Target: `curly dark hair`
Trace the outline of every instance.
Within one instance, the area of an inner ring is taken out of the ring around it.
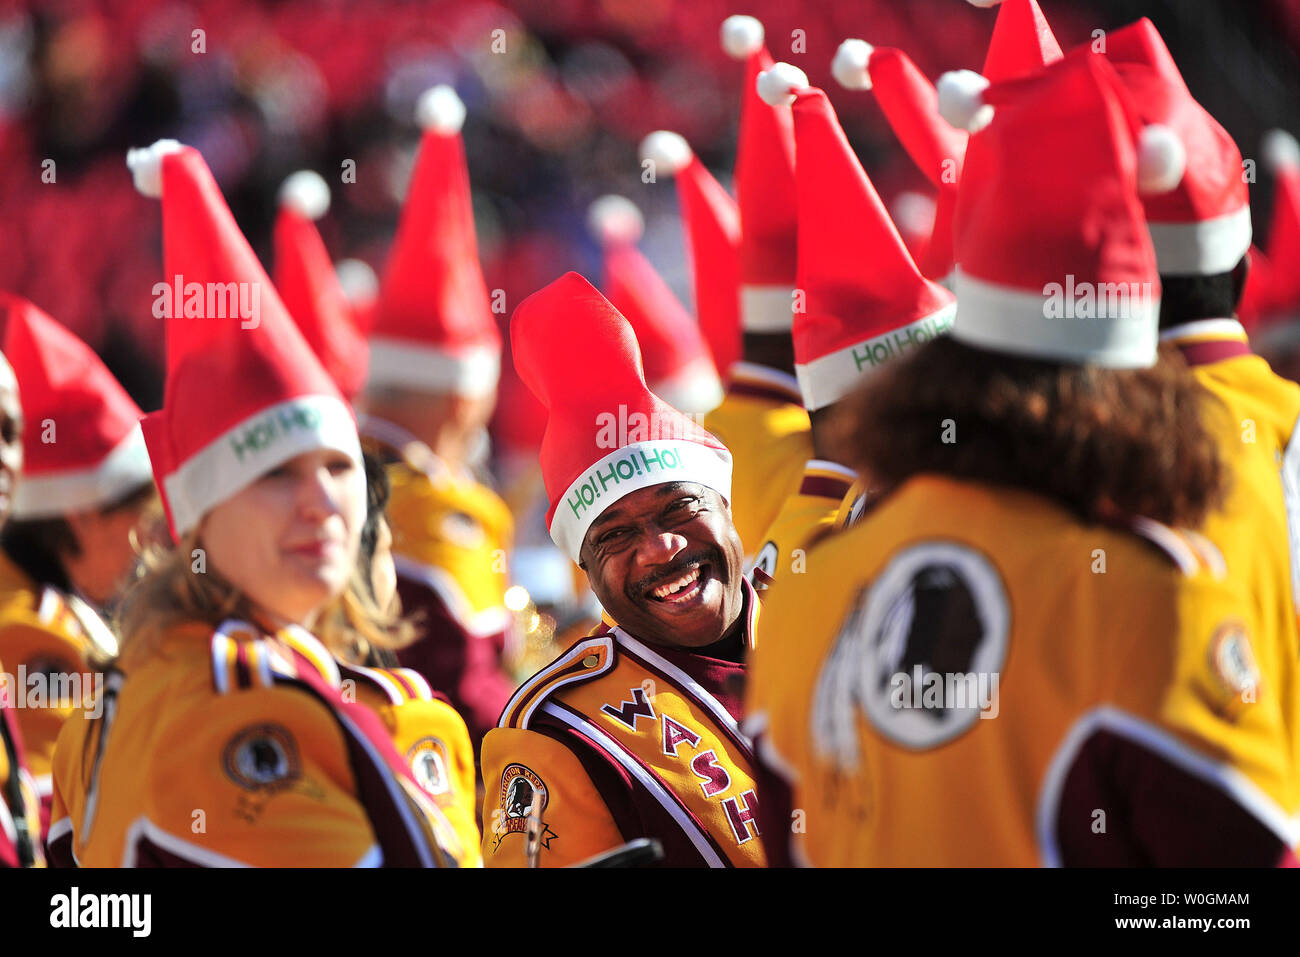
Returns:
[[[1170,525],[1195,528],[1222,499],[1227,479],[1214,440],[1202,424],[1204,393],[1175,349],[1164,347],[1154,368],[1123,370],[1064,364],[985,351],[944,336],[923,345],[908,359],[886,367],[842,403],[829,431],[838,456],[886,490],[917,474],[926,472],[1029,490],[1057,501],[1086,521],[1110,521],[1125,516],[1144,516]]]

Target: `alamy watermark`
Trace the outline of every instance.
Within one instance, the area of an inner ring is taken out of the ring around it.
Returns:
[[[104,676],[98,672],[60,672],[41,669],[29,672],[25,664],[19,664],[16,675],[0,671],[0,706],[32,710],[50,708],[81,707],[87,718],[96,719],[102,715]]]
[[[260,325],[260,282],[186,282],[182,274],[175,274],[172,283],[158,282],[152,288],[154,300],[152,313],[157,318],[182,318],[215,319],[240,318],[242,329],[254,329]]]
[[[968,711],[978,709],[980,719],[996,718],[999,713],[998,693],[1000,680],[998,672],[947,672],[928,671],[919,664],[913,666],[911,673],[899,672],[890,677],[890,705],[897,710]]]
[[[616,412],[601,412],[596,417],[596,444],[598,448],[615,450],[639,442],[666,440],[693,440],[696,436],[695,428],[702,428],[703,413],[687,413],[674,411],[661,415],[657,411],[647,414],[639,410],[629,411],[625,404],[620,404]]]
[[[1151,282],[1110,283],[1076,282],[1073,274],[1067,274],[1064,283],[1048,283],[1043,286],[1044,318],[1053,319],[1098,318],[1105,319],[1148,319],[1155,316],[1158,300]]]

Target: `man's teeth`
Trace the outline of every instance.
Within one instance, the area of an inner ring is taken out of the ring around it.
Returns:
[[[699,569],[695,568],[673,581],[654,589],[652,593],[656,598],[663,599],[689,586],[699,579]]]

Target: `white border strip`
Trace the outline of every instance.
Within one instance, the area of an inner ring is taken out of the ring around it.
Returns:
[[[841,463],[823,459],[811,458],[805,464],[804,477],[809,477],[812,472],[824,473],[828,472],[843,479],[851,484],[857,481],[859,476],[855,470]],[[818,478],[825,477],[819,474],[810,477]]]
[[[412,808],[412,800],[396,779],[396,773],[376,751],[370,740],[356,726],[346,714],[340,711],[334,711],[341,723],[345,725],[346,729],[362,746],[379,772],[405,827],[410,842],[414,845],[422,867],[428,868],[436,865],[424,828],[416,822]],[[366,815],[369,820],[372,810],[366,807]]]
[[[1130,319],[1046,318],[1047,295],[1002,286],[975,279],[958,268],[954,271],[958,308],[951,337],[969,344],[1007,354],[1091,364],[1111,368],[1149,368],[1156,363],[1159,297],[1154,295]]]
[[[18,482],[13,501],[13,517],[17,519],[34,519],[58,516],[71,511],[105,505],[117,499],[133,489],[153,480],[153,472],[141,428],[138,421],[103,459],[92,467],[34,474],[25,473]]]
[[[1083,715],[1068,731],[1045,773],[1036,810],[1037,841],[1044,866],[1063,867],[1055,828],[1065,781],[1081,748],[1094,733],[1103,730],[1112,732],[1152,752],[1192,776],[1217,787],[1274,833],[1291,849],[1300,843],[1300,815],[1290,815],[1246,776],[1233,767],[1216,762],[1201,754],[1169,732],[1115,707],[1102,706]]]
[[[734,384],[747,385],[757,387],[765,386],[789,393],[790,401],[796,403],[800,401],[800,386],[796,377],[783,371],[756,363],[741,360],[733,363],[729,371],[730,381]]]
[[[368,389],[393,387],[435,392],[453,392],[467,397],[476,398],[488,395],[497,387],[500,373],[500,350],[481,345],[454,352],[415,341],[374,337],[370,342]]]
[[[466,632],[475,637],[486,637],[508,629],[513,621],[513,615],[508,608],[501,606],[476,611],[454,577],[444,569],[424,564],[406,556],[394,553],[392,557],[398,576],[425,585],[437,595],[452,616]]]
[[[1290,565],[1293,605],[1300,616],[1300,428],[1296,428],[1289,440],[1284,453],[1281,474],[1290,549]]]
[[[741,305],[742,327],[743,332],[773,334],[791,331],[793,324],[793,301],[794,287],[782,285],[773,286],[741,285]]]
[[[71,840],[75,843],[75,837],[72,819],[70,813],[69,815],[52,823],[49,827],[47,838],[47,844],[51,845],[56,841],[60,839],[66,834],[71,835]]]
[[[379,868],[383,866],[383,860],[381,848],[377,844],[371,846],[353,866],[355,868]]]
[[[589,737],[643,785],[669,814],[705,860],[710,867],[721,868],[727,866],[710,844],[708,839],[683,811],[676,797],[665,792],[664,788],[637,762],[630,757],[619,744],[600,729],[581,718],[547,702],[543,707],[544,712]]]
[[[1250,210],[1248,203],[1236,211],[1219,217],[1192,223],[1158,223],[1148,221],[1149,232],[1157,257],[1159,273],[1171,276],[1216,275],[1231,271],[1251,247],[1252,233]]]
[[[416,700],[436,700],[432,688],[423,675],[411,668],[400,667],[390,670],[400,675],[415,687]]]
[[[345,666],[350,670],[354,671],[363,676],[379,687],[392,705],[397,706],[405,703],[405,697],[397,683],[394,679],[378,670],[354,664]]]
[[[250,865],[187,841],[162,829],[149,820],[147,816],[142,815],[135,820],[127,831],[121,868],[137,868],[139,844],[144,838],[167,852],[204,867],[215,868],[246,868]]]
[[[942,308],[916,320],[824,355],[807,363],[796,364],[795,369],[805,407],[812,411],[832,404],[851,392],[875,371],[932,339],[951,331],[957,310],[955,301]],[[900,337],[909,341],[902,348],[896,347]],[[859,362],[859,355],[864,352],[865,356]]]
[[[163,479],[164,490],[178,535],[183,535],[195,526],[209,509],[232,496],[268,472],[302,453],[319,449],[334,449],[351,457],[360,468],[362,460],[356,424],[349,406],[336,396],[320,395],[302,395],[259,410],[211,441]],[[234,443],[268,431],[275,437],[260,448],[250,449],[240,458]],[[305,415],[316,420],[309,426],[296,424]],[[283,425],[284,421],[294,424],[287,430]]]
[[[508,727],[507,718],[518,704],[541,684],[545,684],[553,676],[566,668],[579,658],[603,647],[606,652],[604,667],[599,670],[591,669],[576,674],[556,684],[557,689],[574,681],[596,676],[608,670],[614,659],[613,639],[605,634],[594,638],[583,640],[519,687],[511,697],[503,709],[498,725],[503,728]],[[517,726],[521,729],[526,729],[532,714],[546,696],[534,701],[521,717]]]
[[[107,751],[110,734],[116,714],[118,698],[124,681],[121,672],[111,671],[106,674],[103,693],[104,697],[104,712],[100,720],[102,724],[97,743],[96,753],[91,768],[91,775],[85,798],[82,817],[81,838],[84,847],[89,841],[99,798],[100,775],[102,768],[102,760]]]
[[[1161,330],[1158,340],[1162,342],[1202,335],[1231,335],[1245,339],[1246,335],[1245,329],[1237,319],[1231,318],[1197,320],[1181,324]]]
[[[558,546],[576,562],[580,561],[581,548],[589,527],[606,509],[631,492],[657,485],[676,482],[694,482],[716,490],[726,501],[731,501],[732,456],[726,449],[708,446],[694,440],[684,438],[671,440],[654,440],[632,443],[612,451],[582,471],[569,485],[554,506],[554,515],[550,524],[550,534]],[[672,454],[673,464],[668,465],[664,457]],[[629,467],[625,476],[617,466]]]
[[[16,826],[6,800],[0,799],[0,828],[10,845],[16,845],[17,841],[17,835]],[[10,773],[18,774],[18,768],[13,768]]]

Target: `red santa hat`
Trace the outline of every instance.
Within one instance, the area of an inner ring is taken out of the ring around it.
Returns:
[[[937,91],[906,54],[894,48],[874,47],[861,39],[849,39],[840,44],[832,63],[832,71],[838,82],[849,89],[872,90],[889,124],[915,164],[937,190],[939,196],[925,254],[919,261],[923,275],[930,279],[947,280],[954,266],[952,251],[952,218],[968,137],[967,131],[956,129],[944,120],[939,111]]]
[[[1000,83],[1034,74],[1043,67],[1062,59],[1062,50],[1036,0],[968,0],[972,5],[983,8],[1000,6],[981,75],[993,83]]]
[[[164,408],[145,417],[141,426],[174,536],[179,538],[195,528],[205,513],[271,470],[302,453],[323,448],[337,450],[362,463],[354,413],[301,334],[238,227],[202,156],[194,149],[165,139],[145,149],[130,150],[127,161],[139,191],[162,200],[164,272],[168,281],[154,287],[165,295],[167,371]]]
[[[511,320],[511,339],[515,365],[523,381],[547,408],[547,423],[539,458],[550,505],[546,518],[553,541],[577,563],[588,528],[603,511],[628,494],[654,485],[679,481],[699,483],[730,499],[732,460],[726,448],[689,418],[652,393],[646,386],[636,335],[627,320],[584,277],[570,272],[521,302]]]
[[[367,375],[368,343],[356,324],[352,309],[314,221],[324,215],[330,204],[329,186],[317,172],[304,170],[294,173],[285,180],[279,192],[279,210],[274,229],[274,280],[277,291],[311,347],[346,399],[351,400],[361,391]]]
[[[1246,330],[1250,331],[1263,320],[1270,316],[1273,288],[1275,280],[1272,274],[1272,267],[1267,258],[1259,248],[1252,244],[1248,252],[1250,262],[1246,280],[1236,315]]]
[[[384,386],[476,396],[489,395],[496,387],[499,375],[501,342],[478,258],[468,171],[460,132],[466,109],[452,88],[441,85],[425,92],[417,106],[417,117],[424,130],[409,189],[382,282],[371,335],[369,386]]]
[[[734,175],[741,223],[740,264],[742,330],[749,333],[780,333],[789,331],[793,321],[793,292],[796,281],[797,233],[797,203],[795,189],[793,124],[788,110],[777,110],[760,98],[755,87],[758,74],[773,67],[773,60],[764,45],[764,28],[753,16],[729,16],[722,25],[722,47],[732,57],[747,62]]]
[[[356,258],[346,258],[335,263],[335,274],[350,308],[355,327],[364,334],[368,334],[374,323],[374,313],[379,290],[379,281],[376,272],[366,261]],[[367,366],[369,347],[367,343]]]
[[[1166,126],[1143,127],[1120,79],[1105,57],[1083,50],[1029,78],[976,91],[961,113],[985,120],[985,128],[970,138],[954,222],[958,310],[953,336],[971,344],[1003,352],[1119,368],[1147,367],[1155,363],[1160,282],[1138,192],[1164,192],[1178,185],[1185,160],[1179,139]]]
[[[645,226],[639,209],[626,197],[609,195],[597,199],[589,208],[589,225],[604,251],[603,286],[610,301],[632,325],[640,345],[646,377],[654,392],[675,408],[693,413],[710,411],[721,402],[723,395],[721,384],[699,326],[636,246]]]
[[[152,471],[139,424],[142,412],[97,356],[84,342],[33,304],[17,296],[0,293],[0,310],[4,315],[3,352],[12,364],[27,425],[23,436],[24,466],[13,500],[13,518],[40,519],[109,505],[152,479]]]
[[[1143,199],[1161,274],[1175,276],[1214,275],[1231,271],[1250,248],[1252,232],[1248,188],[1243,176],[1241,153],[1229,133],[1194,100],[1164,42],[1150,20],[1145,18],[1106,36],[1106,54],[1129,89],[1143,122],[1166,125],[1179,136],[1187,155],[1187,171],[1177,189]]]
[[[737,203],[700,161],[683,137],[672,131],[656,131],[641,141],[641,159],[653,161],[657,170],[676,177],[679,202],[691,262],[696,309],[700,328],[709,347],[718,375],[725,380],[731,367],[741,356],[740,277],[739,266],[740,218]]]
[[[796,137],[799,226],[799,288],[805,292],[806,309],[794,316],[795,369],[807,409],[816,410],[834,403],[857,387],[866,375],[918,345],[950,330],[956,309],[952,294],[921,276],[886,209],[854,153],[823,90],[805,85],[783,87],[760,76],[759,87],[771,104],[792,103]]]
[[[1262,145],[1263,163],[1274,173],[1274,198],[1267,251],[1272,268],[1267,310],[1281,314],[1293,314],[1300,311],[1300,145],[1290,133],[1274,129],[1266,135]]]
[[[639,208],[627,197],[610,195],[595,200],[588,211],[589,225],[604,250],[604,289],[614,306],[630,323],[641,345],[641,357],[645,366],[646,380],[663,401],[683,412],[707,412],[723,401],[723,388],[701,329],[636,245],[646,227]]]

